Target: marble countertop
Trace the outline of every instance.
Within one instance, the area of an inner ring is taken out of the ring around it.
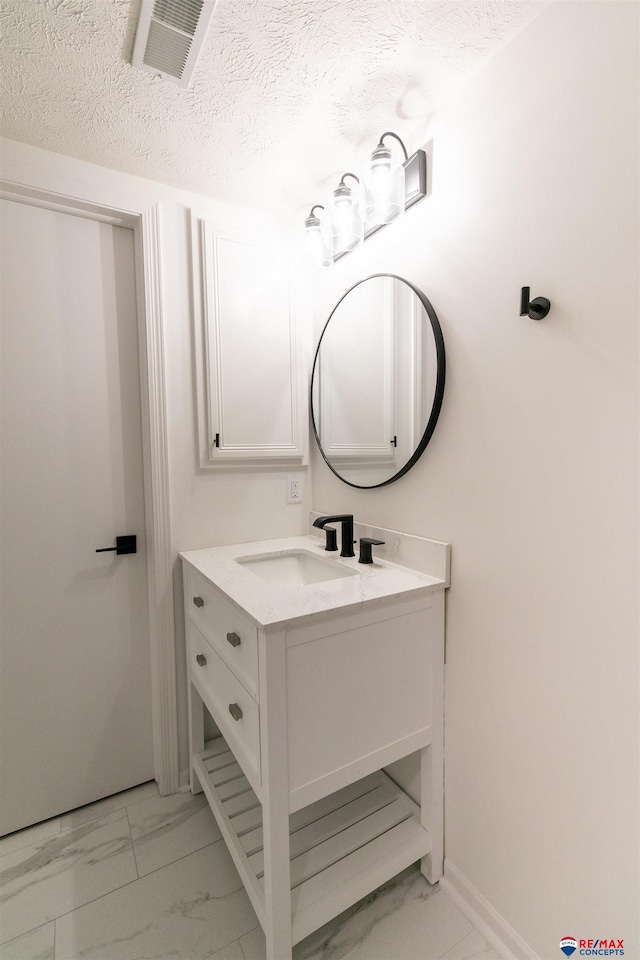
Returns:
[[[261,628],[274,629],[304,622],[309,618],[374,607],[395,598],[414,599],[449,585],[445,579],[379,559],[368,565],[359,564],[357,558],[340,558],[338,553],[329,553],[324,550],[324,541],[315,536],[301,536],[281,539],[231,545],[181,552],[182,559],[210,581],[223,596]],[[357,574],[353,576],[301,586],[290,586],[266,580],[237,563],[235,559],[287,552],[292,550],[305,551],[332,564],[343,565]]]

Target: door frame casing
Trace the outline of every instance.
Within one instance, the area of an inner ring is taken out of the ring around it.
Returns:
[[[91,201],[65,193],[58,193],[7,179],[0,179],[0,198],[19,202],[132,229],[134,233],[134,244],[141,406],[149,629],[150,644],[154,773],[161,795],[176,793],[179,789],[178,734],[172,560],[170,514],[162,278],[160,247],[160,203],[131,205],[127,196],[127,209]]]

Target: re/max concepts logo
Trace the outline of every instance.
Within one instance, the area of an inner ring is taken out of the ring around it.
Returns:
[[[577,940],[572,937],[564,937],[560,942],[560,950],[569,958],[578,948],[580,956],[599,956],[603,957],[618,956],[624,956],[624,940],[607,938],[605,939],[583,939]]]

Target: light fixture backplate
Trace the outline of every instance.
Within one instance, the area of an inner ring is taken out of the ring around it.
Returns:
[[[426,174],[426,154],[424,150],[418,150],[406,160],[404,164],[405,174],[405,210],[426,196],[427,185]]]

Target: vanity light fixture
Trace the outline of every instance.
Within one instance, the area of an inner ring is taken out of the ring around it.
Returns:
[[[357,247],[360,243],[382,227],[403,215],[404,211],[426,195],[426,153],[420,149],[409,157],[402,139],[391,131],[383,133],[371,156],[369,169],[364,182],[354,174],[345,172],[325,208],[316,203],[305,221],[305,231],[308,252],[316,264],[329,265]],[[397,151],[384,141],[392,136],[401,147],[405,161],[400,161]],[[344,182],[348,176],[356,181],[356,187]],[[315,210],[323,210],[322,220],[315,214]]]
[[[361,182],[359,177],[351,173],[345,173],[342,177],[338,186],[333,192],[329,205],[329,224],[331,232],[333,253],[347,253],[354,249],[362,243],[364,238],[364,222],[362,214],[361,193]],[[348,176],[356,181],[357,187],[352,187],[344,182]]]
[[[317,263],[324,266],[333,263],[333,254],[330,241],[325,227],[324,216],[322,221],[314,211],[319,210],[324,212],[325,208],[321,204],[317,204],[312,207],[308,217],[305,221],[305,240],[309,256]]]
[[[405,172],[403,163],[399,161],[396,150],[395,156],[390,147],[383,142],[386,137],[394,137],[399,143],[404,155],[404,161],[408,161],[408,155],[403,142],[397,135],[389,131],[384,133],[371,156],[369,171],[366,183],[365,212],[367,223],[371,225],[381,225],[389,223],[404,213],[405,193]]]

